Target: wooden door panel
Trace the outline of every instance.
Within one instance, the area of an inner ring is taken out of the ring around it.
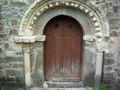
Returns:
[[[61,53],[61,38],[59,37],[60,38],[55,38],[54,42],[55,40],[54,47],[54,72],[53,72],[55,77],[58,77],[59,76],[60,78],[62,70],[62,66]]]
[[[44,71],[45,75],[45,79],[47,80],[60,81],[79,81],[81,79],[82,57],[82,30],[79,24],[73,19],[69,17],[65,16],[58,16],[49,21],[45,28],[44,33],[46,36],[47,37],[45,42],[44,45],[44,66],[45,70]]]
[[[45,45],[45,53],[47,57],[44,58],[48,61],[45,61],[45,66],[46,66],[45,69],[46,72],[45,73],[46,76],[52,76],[53,75],[53,69],[54,67],[53,67],[53,64],[54,64],[54,57],[53,56],[55,55],[53,54],[54,52],[53,51],[55,51],[53,50],[54,49],[53,44],[54,42],[52,41],[52,37],[48,37],[46,38],[47,41]],[[49,47],[49,46],[51,46]],[[50,48],[51,47],[51,48]],[[47,51],[46,51],[47,50]]]
[[[72,48],[71,50],[72,46],[71,38],[69,37],[65,38],[64,39],[64,44],[63,48],[64,46],[63,50],[64,58],[63,56],[64,60],[63,58],[64,62],[63,61],[64,65],[64,68],[63,66],[64,70],[63,69],[64,72],[64,76],[66,77],[70,77],[72,73],[71,74],[71,70],[72,66],[71,68],[72,64]]]
[[[78,38],[74,38],[73,41],[72,45],[73,43],[72,52],[73,50],[73,54],[72,58],[73,56],[72,69],[72,75],[75,76],[80,76],[81,66],[81,62],[82,64],[81,59],[81,54],[80,56],[81,53],[80,48],[83,48],[81,47],[80,46],[80,40],[82,39]]]
[[[55,38],[51,37],[49,37],[45,40],[47,40],[46,45],[46,51],[47,49],[46,54],[47,57],[44,58],[48,61],[45,62],[46,67],[47,66],[45,70],[47,72],[45,72],[47,76],[52,76],[50,77],[55,76],[60,76],[62,70],[61,63],[62,65],[61,57],[61,53],[60,55],[61,51],[61,41],[59,37]]]

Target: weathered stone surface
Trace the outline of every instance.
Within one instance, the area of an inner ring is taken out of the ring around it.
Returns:
[[[5,60],[8,64],[9,62],[22,61],[23,59],[23,57],[5,57]]]
[[[116,74],[119,78],[120,76],[120,68],[116,69],[115,70]]]
[[[110,34],[111,37],[115,37],[113,36],[117,37],[118,36],[118,32],[116,31],[112,31]]]
[[[107,72],[109,72],[113,70],[113,67],[111,66],[106,66],[104,71]]]
[[[11,23],[12,27],[16,27],[18,24],[18,20],[11,20]]]
[[[119,13],[120,11],[120,6],[113,6],[113,9],[115,13]]]
[[[115,6],[120,5],[120,1],[118,0],[112,0],[113,5]]]
[[[104,79],[103,83],[104,82],[105,83],[103,84],[110,85],[112,80],[108,79]]]
[[[114,57],[114,54],[110,53],[105,53],[105,57],[110,57],[110,58]]]
[[[115,43],[111,43],[109,46],[109,51],[112,53],[116,53],[118,48],[118,45]]]
[[[0,3],[1,6],[3,2],[3,1],[1,0]]]
[[[120,87],[120,78],[117,78],[117,82],[119,85]]]
[[[14,3],[22,3],[25,4],[23,3],[28,4],[30,0],[10,0]]]
[[[6,68],[6,77],[9,76],[7,77],[12,77],[12,76],[16,78],[19,78],[24,77],[23,70],[19,69],[10,68]]]
[[[31,0],[1,0],[1,3],[0,4],[16,4],[20,6],[27,5],[28,5],[33,1]]]
[[[92,88],[81,88],[83,87],[79,88],[39,88],[35,87],[37,88],[32,88],[29,90],[92,90]]]
[[[18,33],[18,29],[22,18],[26,10],[33,1],[36,1],[34,0],[0,0],[0,77],[5,76],[15,76],[15,81],[17,76],[18,81],[17,82],[18,84],[20,79],[21,81],[19,82],[24,82],[24,78],[22,78],[24,75],[22,69],[23,71],[23,59],[22,52],[20,51],[16,51],[10,49],[15,49],[16,45],[15,47],[14,44],[11,43],[9,35],[10,36],[16,36]],[[105,53],[104,74],[103,72],[104,76],[103,80],[104,82],[109,88],[113,87],[116,89],[108,89],[111,90],[119,90],[120,86],[120,72],[119,68],[120,64],[120,42],[120,0],[80,0],[83,2],[89,2],[94,1],[97,5],[103,9],[106,14],[106,17],[109,23],[110,29],[110,37],[114,37],[116,39],[114,39],[116,43],[111,43],[110,41],[110,51],[109,53]],[[88,42],[90,43],[85,43],[87,47],[92,47],[94,43]],[[9,87],[8,86],[4,86],[6,87],[2,90],[8,90]],[[88,57],[89,62],[91,62],[91,56]],[[89,64],[92,65],[89,67],[93,67],[93,64]],[[115,81],[112,81],[113,78],[115,78]],[[15,90],[12,88],[10,88],[10,90]],[[17,88],[17,90],[21,90],[22,89]],[[88,73],[87,71],[86,69],[86,73]],[[38,26],[40,27],[39,24]],[[12,46],[13,48],[10,47]],[[36,77],[35,79],[37,79]],[[112,82],[112,86],[111,84]],[[91,75],[92,77],[92,74]]]
[[[7,56],[10,57],[10,56],[13,57],[19,57],[23,54],[22,53],[21,51],[6,51],[5,54],[7,58]]]
[[[115,60],[113,59],[106,59],[105,61],[105,65],[111,65],[115,63]]]
[[[114,72],[107,72],[109,73],[104,73],[103,78],[106,79],[112,80],[114,75]]]
[[[23,68],[23,62],[8,62],[10,63],[6,63],[5,67],[8,68],[6,67],[11,68]]]

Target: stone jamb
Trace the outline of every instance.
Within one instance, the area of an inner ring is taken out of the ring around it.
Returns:
[[[30,54],[31,48],[30,44],[24,44],[23,46],[24,60],[24,69],[25,77],[26,81],[25,79],[25,85],[26,83],[27,87],[30,87],[32,85],[31,80],[30,66]]]

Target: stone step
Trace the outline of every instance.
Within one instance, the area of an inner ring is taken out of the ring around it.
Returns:
[[[32,88],[29,90],[94,90],[91,88],[40,88],[34,87],[36,88]]]

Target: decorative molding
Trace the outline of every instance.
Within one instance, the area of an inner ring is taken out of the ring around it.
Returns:
[[[15,42],[18,43],[34,43],[35,41],[35,36],[17,36],[15,37],[14,38]]]
[[[45,41],[45,37],[46,39],[45,35],[37,35],[35,36],[16,36],[14,37],[14,41],[17,43],[35,43],[37,41],[43,41],[41,42]]]
[[[31,48],[31,44],[23,44],[22,47],[23,52],[30,53],[32,46]]]
[[[97,13],[99,12],[93,10],[92,8],[91,10],[91,7],[87,5],[82,3],[79,1],[71,0],[73,1],[69,0],[57,0],[57,1],[55,0],[47,1],[47,4],[45,1],[37,0],[36,0],[26,12],[22,20],[20,27],[19,33],[20,35],[24,35],[27,29],[30,32],[32,32],[27,34],[29,35],[33,35],[34,27],[37,20],[40,15],[41,15],[52,8],[56,8],[59,7],[64,6],[72,8],[75,8],[79,10],[88,16],[91,22],[92,23],[93,23],[95,30],[99,27],[102,28],[101,30],[106,31],[105,35],[108,34],[109,31],[108,28],[105,28],[106,27],[108,27],[109,26],[105,23],[108,23],[104,20],[102,19],[106,17],[103,16],[103,12],[101,10],[98,10],[102,12]],[[103,30],[103,25],[100,23],[103,23],[104,21],[104,26],[105,26]],[[43,3],[43,5],[40,4]],[[100,17],[101,16],[103,17]]]
[[[26,36],[24,37],[19,37],[14,40],[19,43],[19,42],[24,43],[33,43],[35,42],[35,38],[36,37],[32,36],[34,31],[35,25],[38,19],[38,17],[39,17],[46,12],[53,8],[62,7],[62,6],[72,8],[74,8],[80,11],[85,15],[88,17],[91,22],[93,26],[93,28],[95,32],[93,36],[95,36],[94,38],[96,39],[95,41],[97,42],[97,38],[102,38],[103,43],[105,41],[103,40],[107,37],[109,37],[109,27],[107,22],[105,18],[106,18],[104,13],[101,8],[95,7],[98,5],[93,5],[91,2],[90,5],[88,5],[79,1],[79,0],[78,1],[74,0],[70,1],[72,0],[54,0],[46,1],[36,0],[28,9],[25,14],[21,22],[19,30],[19,35]],[[43,39],[42,37],[40,41],[44,41],[44,37]],[[89,39],[88,41],[93,41]],[[85,37],[84,39],[86,40]],[[31,37],[28,37],[29,36]]]
[[[101,43],[104,43],[105,42],[105,38],[108,38],[109,36],[109,27],[107,22],[106,19],[104,12],[96,5],[92,3],[90,3],[90,5],[85,4],[78,0],[79,1],[75,0],[61,0],[63,1],[59,0],[54,0],[46,1],[36,0],[28,9],[23,17],[22,21],[21,22],[19,30],[19,35],[21,36],[16,37],[15,40],[16,43],[34,43],[36,41],[44,41],[45,39],[45,38],[43,35],[41,38],[37,38],[34,36],[33,35],[34,30],[36,22],[41,15],[53,8],[62,7],[62,6],[72,8],[74,8],[80,11],[85,15],[88,17],[91,22],[93,26],[93,28],[95,32],[93,36],[95,37],[88,36],[84,36],[84,40],[87,41],[95,41],[96,43],[96,49],[97,51],[101,51],[100,47],[103,47],[102,44],[98,43],[100,38],[101,38]]]

